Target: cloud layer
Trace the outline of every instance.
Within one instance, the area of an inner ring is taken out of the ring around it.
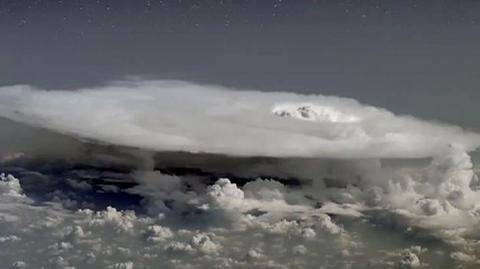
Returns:
[[[174,81],[126,81],[95,88],[70,91],[45,91],[23,85],[0,88],[0,116],[77,138],[85,143],[58,140],[58,147],[75,144],[62,152],[63,160],[18,153],[1,157],[0,166],[0,176],[0,249],[0,260],[12,268],[219,268],[319,268],[407,268],[430,267],[434,268],[473,267],[480,265],[478,242],[480,219],[480,183],[469,153],[480,145],[480,136],[457,127],[393,114],[383,109],[360,104],[354,100],[335,97],[233,90],[219,87]],[[133,159],[135,164],[122,166]]]
[[[434,156],[452,144],[461,145],[468,151],[480,146],[480,136],[453,126],[422,121],[408,116],[397,116],[384,109],[363,105],[351,99],[317,95],[302,95],[290,93],[270,93],[251,91],[235,91],[221,87],[174,81],[126,81],[109,84],[103,87],[68,91],[44,91],[25,86],[4,87],[0,89],[0,116],[13,120],[104,143],[145,149],[155,151],[170,151],[201,152],[240,156],[353,158],[413,158]]]

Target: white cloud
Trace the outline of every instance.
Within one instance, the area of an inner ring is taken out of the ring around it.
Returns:
[[[421,265],[421,263],[418,257],[415,253],[410,252],[406,252],[402,258],[401,262],[400,263],[402,268],[413,268],[420,267]]]
[[[17,261],[13,263],[11,267],[13,269],[22,269],[27,268],[27,264],[25,262],[21,261]]]
[[[0,243],[10,242],[14,242],[22,240],[17,236],[13,235],[7,235],[9,236],[4,236],[0,237]]]
[[[9,245],[1,259],[14,268],[35,264],[40,267],[79,268],[226,268],[318,268],[319,263],[326,268],[341,268],[356,264],[384,268],[429,266],[441,258],[421,246],[405,247],[433,239],[442,251],[455,250],[451,255],[442,255],[442,261],[476,265],[480,256],[477,239],[480,225],[480,202],[479,182],[469,152],[480,144],[479,136],[456,127],[422,121],[411,117],[395,115],[383,109],[360,104],[354,100],[334,97],[232,90],[219,87],[168,81],[137,81],[112,84],[104,87],[74,91],[43,91],[24,86],[0,88],[0,116],[110,145],[121,153],[140,160],[137,172],[122,174],[121,179],[134,180],[135,186],[125,189],[108,183],[109,174],[85,175],[90,180],[103,180],[99,186],[110,195],[140,195],[144,199],[135,211],[108,207],[104,210],[81,209],[75,212],[68,209],[85,206],[59,190],[54,191],[48,202],[38,203],[26,196],[19,179],[10,175],[0,174],[0,244]],[[187,176],[163,173],[153,169],[161,164],[204,169],[196,175]],[[91,191],[94,184],[62,177],[74,192]],[[249,178],[244,186],[233,178],[221,177],[212,182],[215,172]],[[274,179],[257,178],[260,175],[299,179],[293,186]],[[151,151],[188,151],[191,155],[163,155],[162,159]],[[26,156],[20,155],[2,159],[2,163],[14,163]],[[401,158],[431,157],[424,160],[397,160]],[[205,153],[218,153],[237,156],[233,158]],[[127,146],[141,148],[126,150],[117,146]],[[258,156],[272,156],[276,159],[262,159]],[[103,156],[102,161],[115,159]]]
[[[111,227],[114,231],[119,233],[124,232],[133,232],[136,216],[133,211],[119,211],[114,208],[109,206],[103,211],[93,213],[92,211],[88,210],[80,210],[79,213],[89,220],[89,226],[97,226],[101,227],[108,226],[109,230]]]
[[[163,227],[159,225],[152,225],[148,227],[147,232],[147,239],[145,239],[149,242],[153,242],[154,243],[164,241],[167,239],[171,238],[174,236],[171,230],[167,227]]]
[[[211,240],[211,239],[209,235],[204,233],[200,233],[195,235],[194,235],[192,239],[192,245],[197,248],[200,252],[207,254],[218,254],[218,253],[221,249],[221,245]]]
[[[165,245],[164,246],[164,250],[170,252],[193,252],[194,250],[190,244],[182,242],[170,242]]]
[[[25,196],[21,187],[20,184],[19,180],[11,175],[0,174],[0,195],[8,196],[12,197],[21,198],[25,197]]]
[[[226,88],[175,81],[128,81],[115,83],[99,88],[80,89],[76,91],[44,91],[25,86],[0,87],[0,115],[13,120],[104,143],[135,147],[157,151],[179,151],[216,153],[239,156],[316,157],[344,158],[399,157],[407,158],[433,156],[450,144],[461,144],[469,151],[480,145],[480,136],[453,126],[422,121],[409,116],[397,116],[383,109],[363,105],[351,99],[317,95],[302,95],[290,93],[271,93],[252,91],[235,91]],[[278,117],[279,113],[292,115],[293,119]],[[306,118],[310,120],[295,120]]]

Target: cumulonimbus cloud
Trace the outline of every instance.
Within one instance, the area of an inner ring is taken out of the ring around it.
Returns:
[[[20,85],[0,88],[0,116],[13,120],[104,143],[138,148],[155,151],[174,151],[215,153],[236,156],[351,158],[414,158],[434,156],[451,144],[459,144],[468,151],[480,146],[480,135],[454,126],[424,121],[408,116],[398,116],[384,109],[364,105],[352,99],[318,95],[303,95],[291,93],[248,91],[237,91],[222,87],[175,81],[137,81],[114,82],[103,87],[80,89],[73,91],[47,91]]]
[[[287,256],[284,252],[270,251],[270,244],[258,245],[246,253],[238,253],[258,240],[258,233],[283,238],[281,249],[290,244],[294,255],[303,255],[302,262],[318,268],[319,261],[307,255],[312,252],[325,263],[323,251],[332,249],[332,242],[339,243],[333,249],[340,253],[329,260],[341,260],[353,265],[365,257],[350,255],[350,251],[370,253],[368,232],[356,243],[355,229],[367,223],[393,223],[409,237],[414,233],[436,237],[454,246],[451,259],[467,264],[479,262],[480,254],[477,250],[480,218],[480,183],[469,153],[480,145],[480,135],[454,126],[420,120],[410,116],[402,116],[346,98],[289,93],[246,91],[175,81],[137,81],[117,82],[101,87],[68,91],[41,90],[28,86],[0,87],[0,117],[114,147],[92,146],[92,151],[75,161],[103,165],[96,160],[115,160],[124,156],[117,151],[125,150],[135,158],[133,171],[95,170],[94,166],[74,167],[55,162],[55,174],[42,166],[23,167],[34,154],[17,154],[1,159],[7,171],[21,171],[18,178],[0,174],[0,215],[11,234],[0,237],[0,241],[22,244],[22,238],[30,238],[47,213],[59,220],[40,227],[68,231],[47,239],[48,252],[35,252],[45,264],[57,263],[65,265],[83,263],[75,255],[88,258],[91,264],[116,268],[146,264],[163,264],[179,251],[183,253],[183,263],[202,264],[206,269],[221,259],[235,268],[240,264],[253,268],[264,268],[263,260]],[[38,210],[26,190],[35,190],[66,207],[95,207],[85,202],[87,195],[94,201],[98,191],[143,197],[139,206],[148,216],[137,217],[133,211],[122,211],[111,207],[98,211],[87,209],[69,212],[57,205]],[[390,257],[367,256],[368,264],[399,259],[402,266],[418,266],[436,252],[414,245]],[[129,257],[102,251],[112,238],[126,241],[142,239]],[[21,248],[8,248],[10,263],[30,262],[29,257],[23,261],[17,258],[18,249],[33,248],[25,241]],[[40,188],[39,179],[57,180],[66,184],[51,184],[52,193]],[[197,226],[190,227],[183,222],[189,219],[205,226],[200,233]],[[136,183],[126,190],[111,182]],[[399,248],[389,240],[382,240],[382,247]],[[63,193],[54,186],[66,186],[68,192]],[[88,254],[77,251],[86,243]],[[385,160],[405,157],[413,160]],[[334,241],[316,240],[329,237]],[[219,175],[231,177],[210,179]],[[377,225],[368,228],[377,232]],[[70,151],[66,159],[72,160]]]

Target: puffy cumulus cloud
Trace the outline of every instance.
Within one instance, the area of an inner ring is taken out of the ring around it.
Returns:
[[[479,213],[478,178],[474,171],[471,159],[462,146],[452,145],[430,160],[408,165],[402,163],[373,165],[359,161],[358,165],[346,166],[342,167],[354,167],[357,171],[359,166],[367,165],[360,177],[342,182],[327,182],[334,179],[322,178],[322,174],[314,181],[298,186],[289,186],[270,179],[253,179],[241,187],[226,178],[221,178],[211,185],[197,186],[195,192],[191,193],[187,199],[179,199],[183,202],[188,201],[190,206],[200,208],[212,225],[232,223],[235,231],[255,231],[259,233],[280,236],[308,241],[333,236],[342,256],[354,256],[360,247],[353,234],[337,223],[332,217],[360,219],[377,222],[377,225],[394,225],[407,234],[421,234],[439,239],[472,257],[478,257],[476,237],[478,233]],[[422,249],[412,248],[403,252],[391,263],[405,267],[416,267],[425,265],[421,258],[425,254]],[[177,176],[174,190],[184,189],[187,180]],[[156,199],[176,199],[171,196],[160,196]],[[450,259],[454,260],[457,255],[453,255]],[[141,185],[135,188],[141,189]]]
[[[400,261],[400,266],[403,268],[417,268],[422,266],[422,264],[419,258],[420,255],[428,251],[428,249],[423,248],[420,246],[412,246],[412,247],[405,249],[401,252],[402,259]]]
[[[0,243],[5,251],[0,253],[0,260],[12,265],[21,260],[27,269],[31,265],[49,268],[267,268],[318,268],[319,263],[325,268],[347,268],[354,264],[368,268],[397,268],[401,266],[408,268],[429,266],[463,264],[476,264],[474,248],[458,248],[449,255],[438,256],[438,248],[445,252],[448,248],[434,245],[431,250],[421,246],[404,246],[412,235],[407,233],[403,237],[384,240],[380,226],[384,221],[376,222],[368,217],[368,211],[361,215],[347,214],[340,208],[348,204],[318,204],[313,197],[300,199],[301,194],[306,195],[305,186],[289,186],[270,179],[257,179],[241,186],[224,177],[211,184],[199,184],[191,188],[189,198],[172,195],[192,182],[189,178],[178,176],[174,178],[155,171],[155,178],[166,178],[164,187],[143,188],[151,181],[141,183],[133,188],[138,195],[144,193],[148,198],[142,206],[148,207],[157,200],[171,201],[177,199],[179,204],[188,202],[188,207],[176,207],[194,211],[193,216],[171,211],[166,211],[154,206],[148,214],[136,213],[130,210],[122,210],[111,207],[101,210],[82,209],[75,211],[64,208],[60,202],[36,204],[29,199],[12,199],[11,195],[0,195],[0,202],[9,204],[9,208],[0,207],[0,213],[10,215],[15,221],[0,217]],[[138,178],[144,176],[151,179],[152,174],[142,170],[133,174]],[[401,231],[389,232],[388,236],[403,236]],[[4,176],[4,180],[21,181],[11,176]],[[22,189],[17,187],[12,188],[23,194]],[[360,198],[355,198],[357,203],[363,202]],[[228,221],[239,225],[227,225]],[[428,246],[430,239],[422,243]],[[81,193],[83,189],[73,189]],[[363,207],[357,210],[368,210]]]
[[[208,254],[216,254],[221,249],[221,245],[217,243],[216,243],[210,239],[209,235],[201,233],[194,235],[192,239],[192,243],[197,249],[203,253]]]
[[[409,224],[425,229],[446,240],[454,242],[478,232],[479,214],[479,205],[480,194],[474,186],[478,180],[477,176],[474,172],[471,158],[462,148],[452,147],[433,159],[431,163],[419,168],[407,170],[401,169],[390,175],[390,179],[385,179],[385,172],[377,174],[383,178],[377,181],[372,180],[378,184],[366,187],[372,195],[367,202],[376,206],[388,209],[405,218]]]
[[[155,242],[164,241],[167,239],[171,238],[174,236],[170,228],[166,227],[162,227],[161,225],[152,225],[148,227],[147,236],[147,241],[151,242]]]
[[[105,211],[98,212],[94,212],[88,209],[79,211],[88,221],[89,226],[98,226],[102,227],[107,226],[117,233],[126,232],[133,232],[134,226],[134,220],[136,220],[136,214],[132,211],[118,211],[114,208],[109,206]]]
[[[468,151],[476,148],[480,143],[480,136],[457,127],[423,121],[407,116],[397,116],[384,109],[367,106],[350,99],[318,95],[302,95],[290,93],[270,93],[254,91],[235,91],[227,88],[176,81],[144,81],[139,80],[112,83],[102,87],[82,89],[74,91],[46,91],[20,85],[0,88],[0,116],[13,120],[104,143],[134,147],[156,151],[171,151],[202,152],[241,156],[310,157],[342,158],[399,157],[425,157],[434,155],[450,144],[462,144]]]
[[[6,175],[2,173],[1,175],[0,173],[0,195],[21,198],[25,197],[25,196],[21,187],[18,179],[11,175]]]
[[[243,191],[237,187],[236,183],[231,183],[229,179],[225,178],[221,178],[213,185],[208,187],[207,192],[209,201],[212,207],[217,207],[237,212],[241,212],[242,210],[246,210],[250,209],[250,205],[245,204],[249,202],[245,200],[245,196]]]

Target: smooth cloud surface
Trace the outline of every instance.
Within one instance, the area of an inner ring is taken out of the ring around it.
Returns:
[[[459,145],[469,152],[480,146],[480,135],[465,131],[458,127],[432,123],[405,116],[397,116],[384,109],[363,105],[351,99],[317,95],[302,95],[291,93],[270,93],[254,91],[234,91],[226,88],[175,81],[128,81],[113,83],[103,87],[66,91],[44,91],[25,86],[0,87],[0,116],[13,120],[104,143],[160,151],[205,152],[239,156],[308,157],[337,158],[412,158],[436,156],[451,144]]]

